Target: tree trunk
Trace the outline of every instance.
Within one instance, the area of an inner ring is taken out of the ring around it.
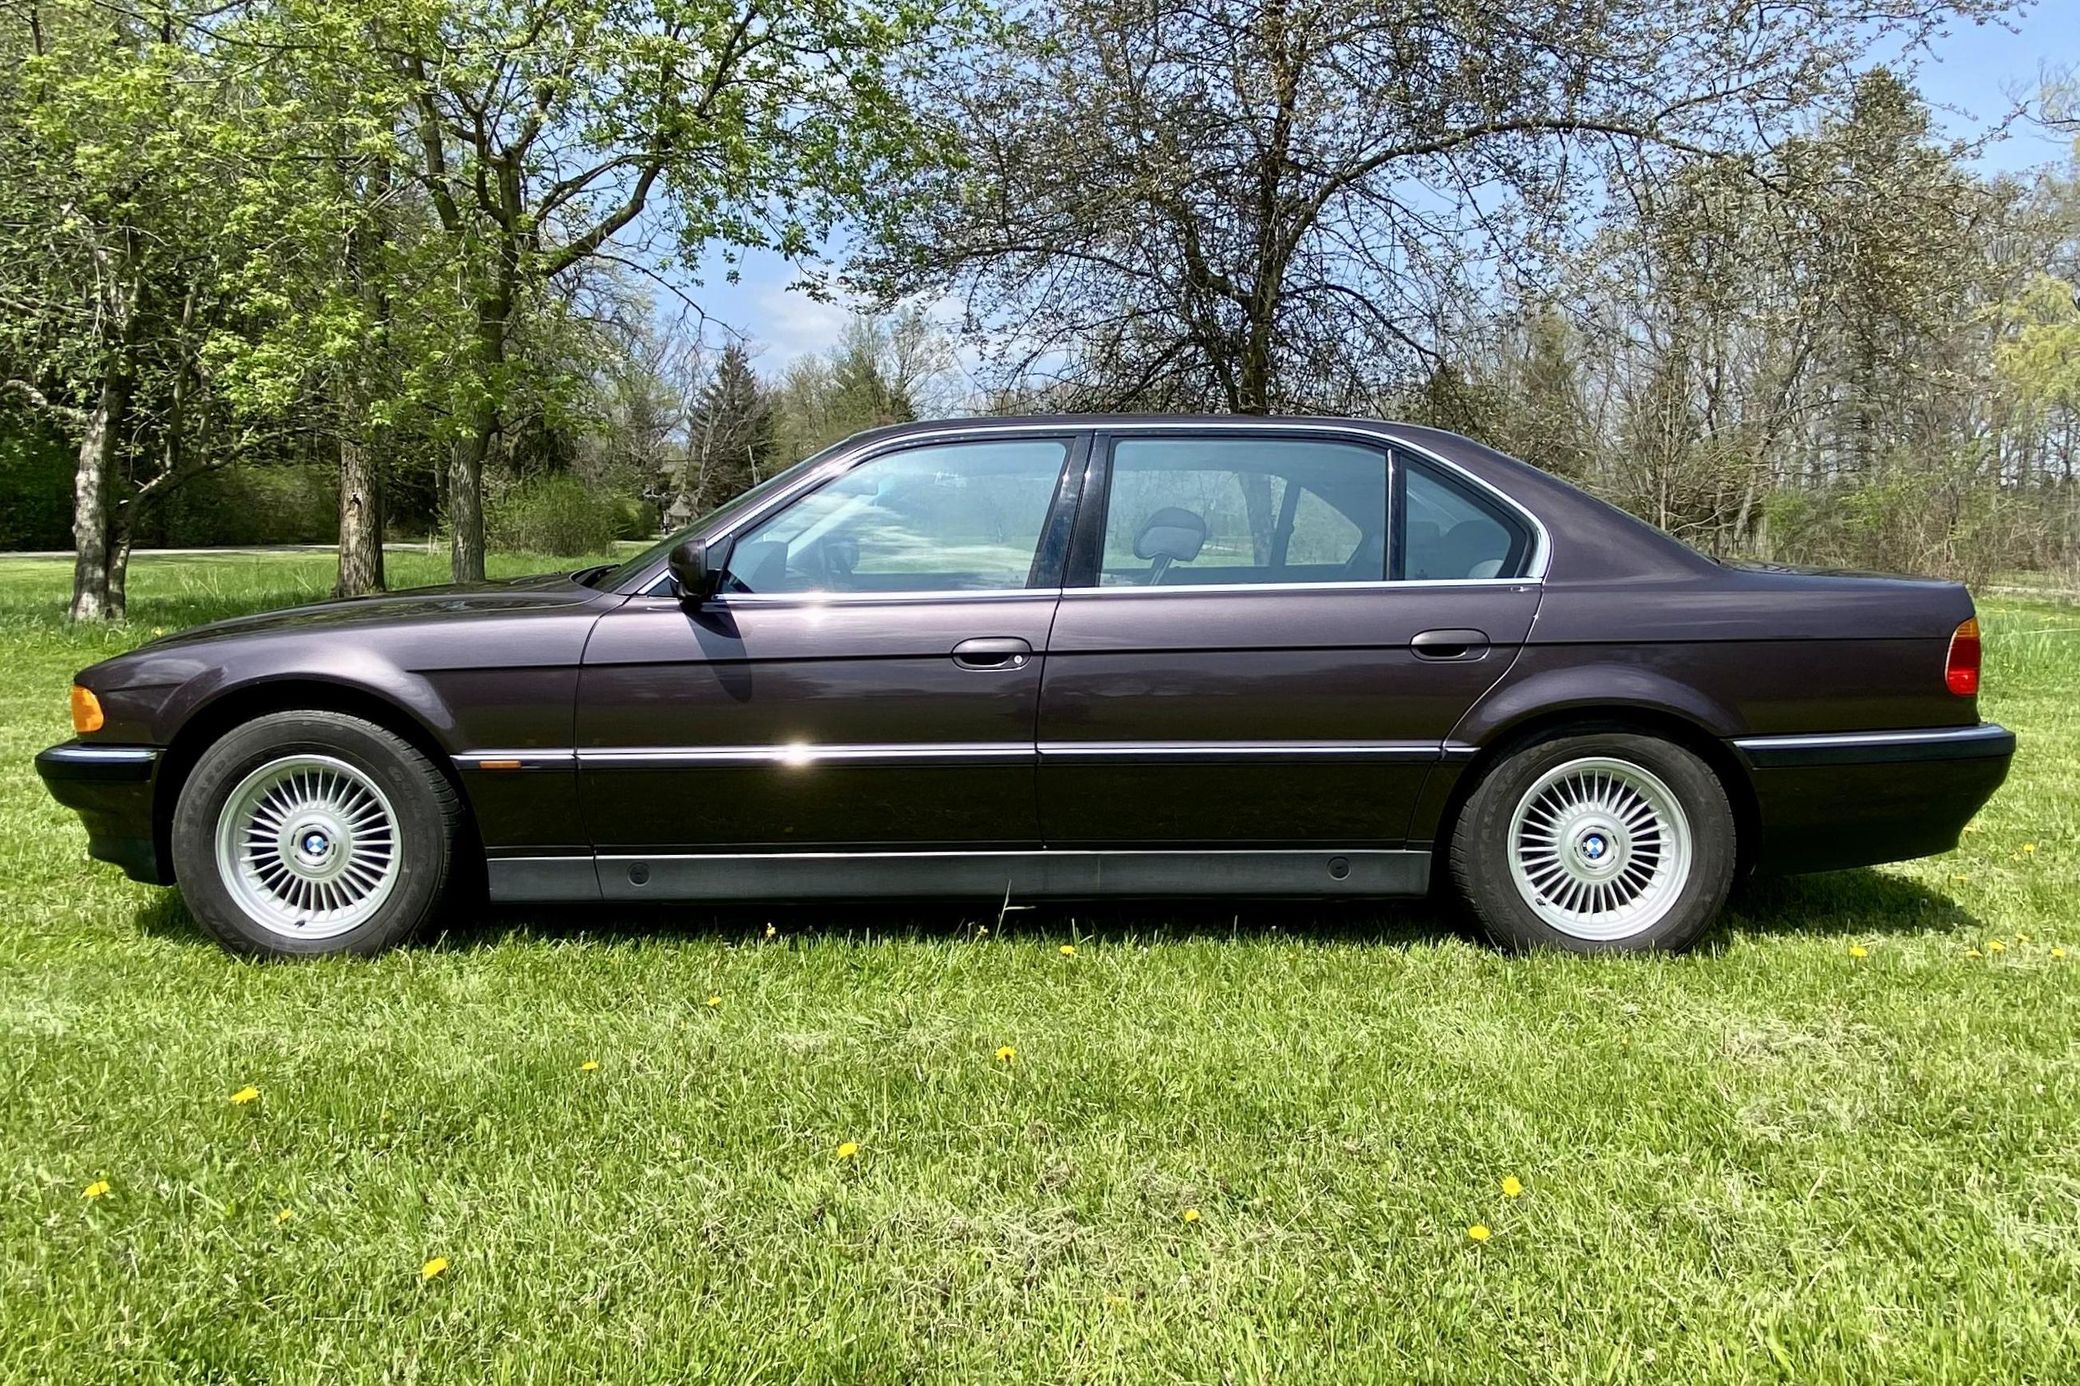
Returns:
[[[480,395],[470,414],[468,428],[451,454],[448,492],[451,533],[451,574],[456,583],[484,580],[485,537],[482,492],[482,469],[500,425],[500,411],[491,391],[504,389],[502,374],[517,271],[508,265],[496,293],[479,302],[475,335],[476,364],[481,374],[474,384]]]
[[[448,481],[448,504],[451,535],[451,575],[456,582],[481,581],[485,575],[485,539],[482,488],[482,469],[496,426],[495,416],[486,408],[451,451]]]
[[[350,432],[342,432],[339,444],[339,519],[337,597],[358,596],[382,590],[385,585],[383,541],[386,521],[380,468],[361,439]]]
[[[127,542],[119,547],[115,541],[112,495],[119,437],[131,393],[131,382],[127,372],[112,369],[104,379],[100,398],[90,416],[79,449],[75,480],[74,514],[75,570],[70,616],[74,620],[118,620],[122,613],[121,567],[127,558]],[[117,576],[111,587],[112,568]]]
[[[107,619],[121,621],[127,616],[127,568],[133,547],[134,531],[131,525],[124,520],[119,511],[110,545],[110,553],[107,568]]]

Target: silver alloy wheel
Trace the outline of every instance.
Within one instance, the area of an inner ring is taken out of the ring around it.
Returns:
[[[1677,798],[1663,781],[1636,763],[1608,757],[1588,757],[1567,762],[1546,772],[1520,796],[1509,829],[1510,869],[1519,894],[1544,923],[1565,934],[1586,940],[1610,941],[1634,936],[1652,927],[1672,909],[1689,877],[1693,855],[1691,828]]]
[[[326,755],[300,754],[268,762],[244,777],[228,797],[218,819],[215,837],[216,869],[229,894],[249,918],[270,931],[295,939],[323,939],[344,933],[367,921],[388,899],[400,876],[400,845],[396,815],[387,797],[367,774],[344,761]]]

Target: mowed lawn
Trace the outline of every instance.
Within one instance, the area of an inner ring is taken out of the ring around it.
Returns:
[[[194,930],[176,897],[86,861],[79,826],[44,796],[29,760],[65,733],[69,674],[160,629],[323,593],[330,562],[302,556],[141,559],[127,626],[69,631],[60,620],[67,564],[0,561],[0,1375],[10,1380],[1279,1381],[2073,1381],[2080,1363],[2080,609],[1988,603],[1987,713],[2021,733],[2017,771],[1957,852],[1940,860],[1755,886],[1695,956],[1615,961],[1501,957],[1425,908],[1282,904],[964,912],[953,908],[492,915],[380,959],[291,966],[235,962]],[[395,577],[432,581],[436,560],[402,556]]]

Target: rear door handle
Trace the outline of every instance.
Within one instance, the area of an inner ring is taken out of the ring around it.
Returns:
[[[1026,639],[1011,637],[981,637],[964,640],[952,649],[952,658],[958,666],[973,670],[1013,670],[1023,668],[1032,655],[1032,647]]]
[[[1479,658],[1488,649],[1489,641],[1485,632],[1474,629],[1439,629],[1421,632],[1412,637],[1410,644],[1413,652],[1419,658],[1438,661]]]

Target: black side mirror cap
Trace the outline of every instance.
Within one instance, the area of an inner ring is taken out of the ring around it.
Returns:
[[[704,601],[715,595],[720,586],[728,554],[727,542],[712,546],[702,540],[689,538],[672,548],[668,561],[668,567],[683,600]]]

